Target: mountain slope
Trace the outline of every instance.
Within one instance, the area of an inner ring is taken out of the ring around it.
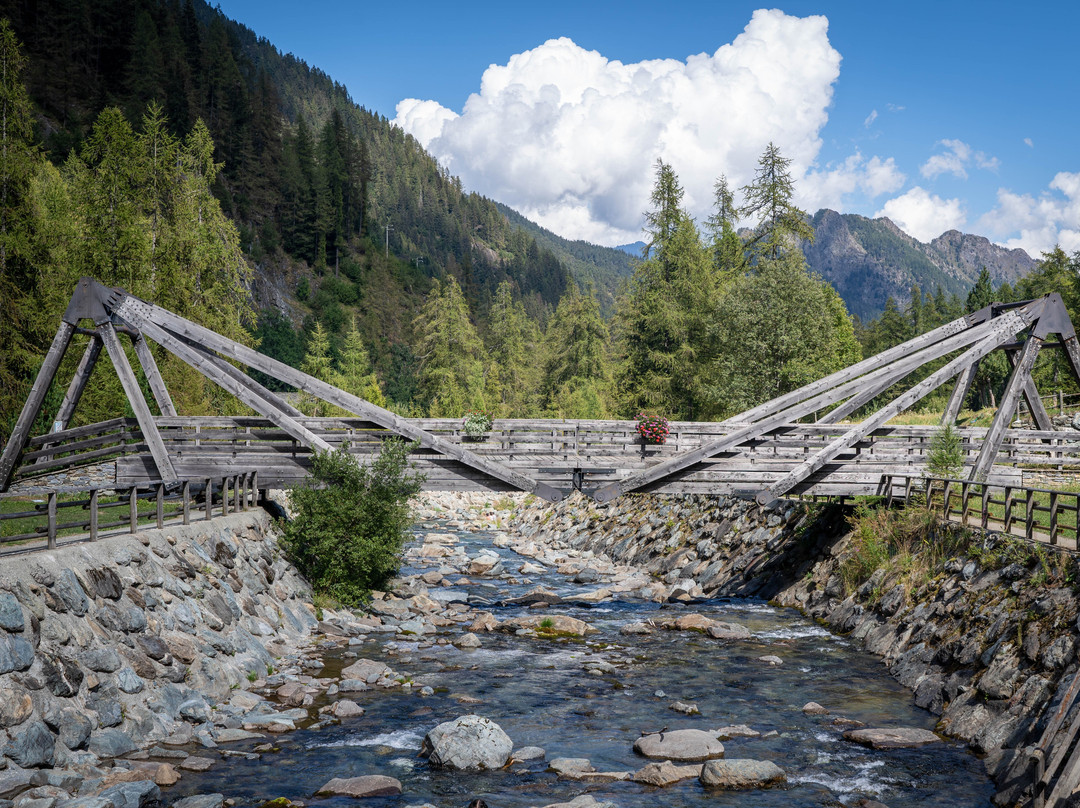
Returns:
[[[923,292],[932,292],[940,287],[948,294],[965,296],[974,283],[982,267],[986,266],[995,284],[1014,283],[1038,263],[1022,250],[1008,250],[993,244],[984,237],[950,231],[926,244],[906,234],[887,218],[874,219],[822,209],[812,218],[816,240],[802,245],[810,267],[833,285],[845,301],[850,312],[864,319],[876,317],[883,309],[889,296],[901,302],[910,298],[911,286],[918,285]]]

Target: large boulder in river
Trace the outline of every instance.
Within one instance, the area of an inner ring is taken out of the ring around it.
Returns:
[[[597,631],[583,621],[566,615],[554,614],[549,614],[541,616],[536,615],[517,617],[498,624],[498,631],[516,631],[522,629],[532,630],[541,635],[564,635],[581,636]]]
[[[500,769],[508,760],[513,750],[513,745],[510,739],[498,725],[489,719],[475,715],[465,715],[454,720],[440,724],[427,733],[422,744],[421,756],[426,756],[433,765],[461,770]]]
[[[784,772],[775,764],[770,761],[764,761],[749,759],[731,759],[729,760],[715,760],[705,763],[701,771],[700,780],[703,785],[727,789],[757,789],[780,783],[786,779]]]
[[[928,730],[916,728],[864,728],[846,731],[843,735],[845,739],[877,749],[891,749],[916,747],[942,741],[936,734]]]
[[[634,752],[649,758],[686,762],[703,761],[723,757],[725,746],[712,735],[699,729],[684,729],[672,731],[659,732],[641,736],[634,744]]]

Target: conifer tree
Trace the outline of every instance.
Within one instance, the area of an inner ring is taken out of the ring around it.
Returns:
[[[386,399],[373,368],[363,338],[360,333],[354,316],[351,321],[351,325],[346,334],[338,362],[338,371],[333,378],[333,384],[343,390],[366,400],[381,407],[386,407]]]
[[[734,196],[729,188],[726,176],[721,175],[714,185],[714,213],[707,221],[707,231],[710,237],[713,264],[717,272],[724,276],[730,276],[742,271],[745,267],[745,258],[743,242],[737,233],[736,227],[740,213],[734,202]]]
[[[504,281],[498,285],[489,315],[489,321],[486,380],[488,401],[497,408],[498,417],[525,417],[534,414],[540,368],[537,358],[540,340],[539,331],[534,321],[529,318],[521,301],[513,298],[511,282]]]
[[[748,245],[754,256],[775,259],[786,249],[801,240],[814,241],[814,231],[805,213],[793,204],[794,186],[789,169],[791,160],[782,156],[777,146],[770,142],[759,160],[754,180],[742,189],[745,201],[742,211],[745,215],[757,218],[757,228]]]
[[[551,416],[569,418],[604,418],[609,413],[612,383],[607,349],[609,338],[608,329],[601,315],[595,292],[591,287],[583,293],[573,282],[562,297],[546,331],[544,343],[545,360],[542,387],[546,412]]]
[[[984,265],[980,271],[975,284],[968,294],[966,301],[966,312],[971,313],[979,310],[989,305],[994,301],[994,297],[991,278],[987,269]]]
[[[414,324],[418,336],[416,352],[420,359],[420,388],[428,403],[430,417],[460,417],[469,409],[484,409],[483,388],[482,344],[470,319],[469,308],[456,279],[451,275],[444,283],[436,280]]]
[[[330,353],[330,337],[317,319],[308,341],[301,368],[303,372],[323,382],[332,383],[334,375]],[[330,414],[330,406],[321,399],[306,393],[301,393],[299,408],[308,416],[321,417]]]

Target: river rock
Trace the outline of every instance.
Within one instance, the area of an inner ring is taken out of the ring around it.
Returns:
[[[391,669],[383,663],[368,659],[361,658],[341,671],[342,680],[359,680],[369,684],[375,683],[386,674],[391,673]]]
[[[778,666],[783,664],[783,660],[779,657],[775,655],[766,655],[758,658],[759,661],[769,666]]]
[[[462,649],[472,649],[481,647],[482,643],[475,633],[469,632],[453,642],[455,646]]]
[[[581,795],[569,801],[564,802],[549,804],[542,808],[617,808],[616,803],[608,801],[599,801],[591,795]]]
[[[147,780],[143,781],[116,784],[101,791],[97,796],[108,801],[116,808],[155,808],[161,804],[161,794],[160,789],[154,782]]]
[[[194,795],[180,799],[172,803],[172,808],[222,808],[224,801],[224,795],[215,793],[211,794]]]
[[[786,781],[785,773],[775,764],[770,761],[764,761],[748,759],[709,760],[702,768],[700,779],[703,785],[727,789],[750,789],[767,787]]]
[[[634,773],[632,778],[634,782],[661,787],[671,785],[682,780],[700,777],[702,765],[678,766],[667,760],[659,763],[652,763],[648,764]]]
[[[401,782],[394,778],[382,775],[368,775],[352,778],[335,778],[324,785],[316,792],[316,796],[343,796],[357,798],[400,795],[402,791]]]
[[[357,717],[363,715],[365,711],[354,701],[347,699],[338,699],[330,708],[329,712],[337,718]]]
[[[669,709],[687,715],[691,715],[700,714],[700,710],[696,704],[697,703],[689,703],[678,700],[669,705]]]
[[[498,631],[515,631],[521,629],[528,629],[545,633],[581,636],[597,631],[583,621],[566,615],[549,614],[542,616],[524,616],[511,619],[498,624]]]
[[[805,704],[802,708],[802,713],[809,715],[825,715],[830,712],[824,707],[816,702],[810,701]]]
[[[878,749],[912,748],[942,741],[936,734],[928,730],[913,728],[865,728],[849,730],[843,733],[843,737],[848,740]]]
[[[548,770],[560,774],[592,773],[596,771],[592,765],[590,760],[586,758],[555,758],[548,762]]]
[[[642,736],[636,740],[633,747],[635,752],[645,757],[663,759],[674,761],[701,761],[723,757],[725,746],[712,735],[699,729],[682,729],[666,732],[654,733]]]
[[[749,639],[752,635],[750,631],[744,626],[730,622],[720,621],[716,621],[706,629],[706,633],[711,637],[715,639],[726,640],[742,640]]]
[[[622,625],[620,628],[620,634],[627,635],[644,635],[654,633],[653,627],[644,622],[635,622]]]
[[[545,749],[535,746],[529,746],[516,749],[512,752],[512,758],[517,761],[523,762],[533,760],[541,760],[545,758],[546,754]]]
[[[29,718],[33,711],[33,702],[28,692],[20,686],[12,683],[8,684],[0,684],[0,727],[12,727],[21,724]]]
[[[0,593],[0,627],[9,632],[22,632],[24,629],[24,618],[21,606],[15,596],[10,593]]]
[[[432,765],[462,770],[498,769],[505,765],[513,750],[513,745],[509,737],[495,722],[483,717],[469,714],[438,725],[426,734],[422,746],[421,755],[429,758]]]

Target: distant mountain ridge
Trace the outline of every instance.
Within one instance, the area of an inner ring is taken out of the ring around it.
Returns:
[[[966,295],[975,282],[982,267],[987,267],[995,286],[1005,282],[1012,284],[1032,270],[1038,262],[1021,249],[1007,249],[994,244],[984,237],[950,230],[928,243],[921,242],[903,231],[888,218],[871,219],[855,214],[842,214],[823,208],[812,217],[815,242],[802,244],[809,266],[832,284],[845,301],[850,312],[864,319],[874,318],[882,311],[889,296],[901,303],[909,299],[912,285],[918,285],[925,294],[940,287],[948,294]]]

